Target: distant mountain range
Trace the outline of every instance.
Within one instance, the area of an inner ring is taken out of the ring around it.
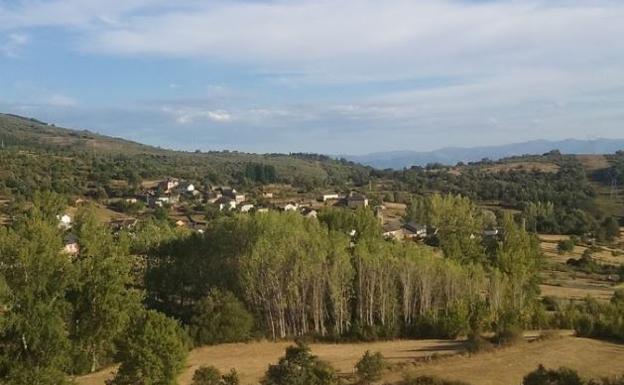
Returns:
[[[470,162],[479,161],[485,158],[495,160],[512,156],[542,154],[556,149],[565,154],[606,154],[613,153],[619,150],[624,150],[624,139],[608,139],[600,138],[591,140],[568,139],[559,141],[539,140],[496,146],[486,146],[467,148],[449,147],[427,152],[405,151],[380,152],[363,155],[343,156],[345,159],[382,169],[390,168],[395,169],[400,169],[414,165],[423,166],[430,163],[439,163],[447,165],[454,165],[459,162]]]

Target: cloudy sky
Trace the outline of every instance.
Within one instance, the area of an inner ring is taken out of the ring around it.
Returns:
[[[82,128],[175,149],[233,149],[258,152],[362,153],[391,150],[427,150],[443,147],[499,144],[534,139],[624,137],[624,1],[618,0],[283,0],[49,0],[0,0],[0,111],[21,114],[75,128]]]

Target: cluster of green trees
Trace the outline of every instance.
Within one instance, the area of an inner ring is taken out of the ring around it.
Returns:
[[[619,234],[619,222],[615,217],[602,215],[603,214],[592,215],[588,212],[580,209],[559,209],[551,202],[530,202],[523,207],[523,216],[526,221],[527,228],[534,232],[557,234],[572,234],[581,236],[588,235],[592,235],[601,241],[613,241]]]
[[[600,302],[590,297],[579,303],[573,303],[566,306],[556,306],[555,323],[556,327],[575,328],[577,335],[581,336],[622,341],[624,341],[624,290],[617,290],[609,302]]]
[[[596,379],[586,380],[580,377],[576,371],[572,369],[563,367],[556,369],[546,369],[544,366],[540,365],[537,369],[523,377],[523,385],[620,385],[624,384],[624,376],[621,377]]]
[[[290,213],[270,213],[219,218],[211,223],[203,235],[188,232],[145,248],[140,252],[145,256],[145,285],[148,304],[192,326],[195,319],[209,325],[202,308],[213,308],[211,296],[215,288],[230,293],[224,302],[232,314],[244,314],[244,309],[251,313],[257,330],[271,338],[311,335],[327,338],[376,338],[399,336],[454,336],[478,327],[500,331],[513,326],[524,327],[533,323],[539,308],[535,300],[538,293],[536,275],[541,263],[541,254],[535,238],[521,229],[510,216],[503,219],[504,235],[500,241],[485,241],[479,232],[474,233],[464,228],[466,221],[473,224],[457,206],[471,203],[460,197],[435,197],[436,206],[430,214],[439,217],[440,238],[446,258],[439,255],[433,248],[409,242],[390,242],[382,239],[380,225],[370,210],[329,209],[321,212],[318,221]],[[250,331],[246,322],[241,326],[240,339],[248,338]],[[221,342],[213,338],[195,338],[198,343]],[[202,328],[196,321],[194,329]],[[196,332],[198,336],[212,333]]]
[[[148,384],[147,378],[175,379],[180,370],[187,348],[186,337],[177,322],[163,315],[143,308],[140,291],[134,288],[133,265],[129,252],[130,239],[123,234],[116,238],[97,219],[93,210],[87,208],[78,213],[73,230],[80,245],[80,255],[72,256],[63,251],[63,233],[58,227],[57,213],[63,208],[63,199],[53,194],[37,194],[32,207],[17,218],[13,226],[0,228],[0,304],[2,311],[0,319],[0,376],[3,384],[18,385],[55,385],[68,383],[67,375],[93,371],[113,362],[121,362],[121,368],[114,384]]]
[[[578,234],[594,233],[595,236],[605,240],[613,240],[617,220],[608,213],[602,212],[596,204],[597,192],[581,163],[574,157],[554,153],[542,156],[538,160],[552,162],[560,168],[556,172],[522,169],[511,169],[494,172],[481,163],[462,167],[459,173],[449,172],[447,167],[424,168],[420,167],[384,174],[399,182],[398,188],[410,191],[417,194],[430,191],[446,193],[460,194],[475,201],[497,202],[506,207],[522,210],[528,229],[534,232]],[[612,167],[602,173],[617,175],[624,162],[620,160],[623,155],[615,155]]]

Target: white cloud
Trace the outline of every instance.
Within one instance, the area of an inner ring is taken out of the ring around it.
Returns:
[[[21,33],[10,33],[6,38],[4,42],[0,44],[0,52],[7,57],[11,57],[14,58],[19,56],[24,46],[28,44],[30,39],[28,35]]]
[[[189,107],[172,107],[166,106],[161,109],[164,112],[175,117],[175,121],[180,124],[185,124],[194,123],[198,121],[210,121],[218,123],[223,123],[230,122],[233,118],[229,112],[220,109],[214,110],[208,110]]]
[[[83,49],[93,52],[132,55],[154,55],[188,57],[207,57],[279,71],[298,71],[312,79],[332,82],[395,79],[441,75],[476,75],[532,66],[583,68],[624,60],[624,40],[615,37],[624,35],[624,4],[609,1],[569,2],[565,6],[556,1],[502,1],[477,4],[457,1],[361,0],[305,0],[288,2],[219,2],[163,12],[139,13],[122,17],[118,25],[96,28],[85,36]]]
[[[55,107],[74,107],[78,105],[77,100],[68,96],[61,94],[52,94],[44,100],[44,104]]]

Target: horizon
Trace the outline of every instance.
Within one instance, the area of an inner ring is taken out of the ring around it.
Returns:
[[[227,150],[259,153],[290,152],[361,155],[378,152],[401,151],[427,152],[449,147],[466,148],[503,145],[536,140],[620,138],[624,119],[624,42],[613,37],[624,34],[624,4],[608,0],[590,2],[574,1],[455,0],[412,2],[401,0],[382,2],[347,0],[338,4],[328,1],[255,1],[177,2],[135,0],[103,2],[71,0],[39,1],[16,0],[0,5],[0,91],[0,110],[38,118],[64,127],[82,129],[162,147],[188,151]]]

